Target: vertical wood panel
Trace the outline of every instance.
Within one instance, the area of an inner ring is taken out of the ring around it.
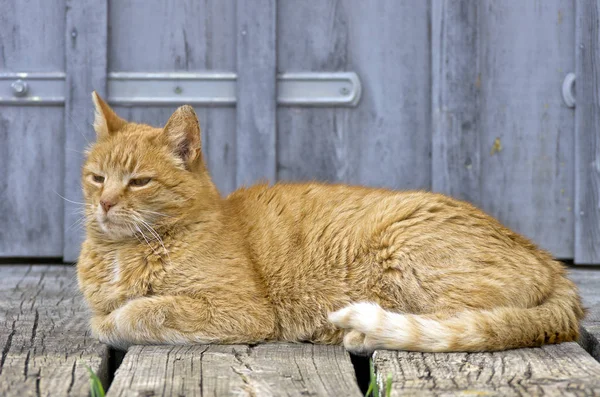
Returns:
[[[573,146],[574,112],[563,104],[560,88],[565,75],[574,68],[574,8],[572,0],[526,1],[487,1],[479,2],[480,77],[481,91],[480,95],[481,187],[480,205],[509,226],[534,240],[559,258],[570,258],[573,254],[574,200],[573,161]]]
[[[480,119],[480,85],[478,25],[478,15],[481,4],[477,1],[465,0],[456,1],[434,0],[432,4],[432,118],[433,122],[432,153],[432,190],[475,203],[480,202],[480,136],[481,132]]]
[[[122,71],[133,72],[158,72],[214,70],[234,72],[236,68],[236,0],[213,0],[200,2],[193,0],[166,2],[162,0],[120,0],[110,2],[109,71],[114,72]],[[226,194],[235,189],[236,148],[235,111],[232,107],[196,107],[202,129],[203,149],[212,176],[222,193]],[[119,114],[126,118],[162,127],[176,106],[167,107],[145,106],[118,109]]]
[[[63,201],[59,196],[62,192],[63,125],[62,107],[8,107],[0,107],[0,256],[9,257],[62,257],[62,240]]]
[[[64,194],[68,199],[77,202],[83,202],[80,182],[81,168],[84,159],[83,149],[96,138],[91,126],[93,122],[93,107],[91,103],[91,93],[94,89],[103,97],[106,93],[107,51],[107,18],[108,6],[106,0],[67,0],[66,29],[66,58],[67,86],[65,109],[65,132],[66,136]],[[77,259],[83,236],[81,228],[77,227],[81,214],[76,211],[84,207],[81,205],[66,203],[64,214],[64,240],[63,257],[65,261],[73,261]]]
[[[32,0],[28,1],[0,0],[0,70],[7,72],[36,72],[63,71],[65,63],[64,55],[65,45],[64,35],[65,21],[64,17],[65,7],[65,0]]]
[[[287,107],[278,109],[278,178],[283,179],[315,179],[408,189],[413,188],[431,188],[430,80],[429,9],[426,1],[417,2],[388,0],[375,2],[320,0],[297,2],[288,0],[278,2],[278,71],[356,71],[361,78],[363,89],[361,103],[355,108],[299,108]]]
[[[576,19],[576,73],[577,83],[576,102],[575,157],[576,164],[575,169],[576,218],[575,231],[575,262],[580,264],[595,263],[600,263],[600,103],[600,4],[594,0],[582,0],[577,2]]]
[[[11,257],[15,256],[32,257],[41,256],[62,257],[63,230],[62,232],[63,202],[59,195],[62,191],[63,169],[62,165],[63,151],[63,112],[61,106],[14,106],[0,105],[0,257]],[[62,72],[64,68],[64,0],[36,0],[28,2],[0,0],[0,72]]]
[[[276,50],[275,44],[276,26],[276,0],[257,0],[252,2],[237,0],[237,153],[236,173],[238,186],[264,180],[274,181],[276,176]]]

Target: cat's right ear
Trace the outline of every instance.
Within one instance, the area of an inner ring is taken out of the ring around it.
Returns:
[[[118,116],[106,102],[93,90],[92,97],[95,107],[95,111],[94,128],[97,134],[98,138],[106,137],[121,129],[127,122]]]
[[[201,134],[199,122],[196,114],[192,107],[188,105],[184,105],[177,109],[170,118],[164,128],[164,134],[170,147],[174,154],[182,160],[189,168],[197,160],[201,158],[201,143],[200,134]]]

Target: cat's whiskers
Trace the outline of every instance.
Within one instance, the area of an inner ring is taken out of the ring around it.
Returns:
[[[135,212],[141,213],[145,213],[162,216],[162,217],[173,218],[174,218],[173,216],[169,215],[159,212],[147,210],[141,209],[135,210]]]
[[[68,231],[72,229],[70,228],[78,228],[82,227],[86,220],[87,219],[83,216],[79,217],[65,230]]]
[[[156,239],[160,244],[164,250],[167,256],[169,263],[171,263],[169,252],[164,244],[163,240],[156,230],[143,219],[140,214],[136,215],[136,211],[132,211],[133,215],[137,221],[143,225]]]
[[[92,205],[84,202],[79,202],[68,199],[60,194],[54,190],[53,191],[54,193],[67,202],[74,204],[86,206],[90,206]]]
[[[127,222],[126,225],[128,229],[129,229],[132,234],[140,244],[143,244],[142,240],[140,240],[140,239],[135,231],[132,226],[136,226],[135,225],[133,222]]]
[[[167,256],[170,263],[170,258],[168,250],[166,248],[162,239],[155,229],[150,226],[147,222],[143,220],[140,214],[135,211],[131,211],[130,214],[135,221],[140,224],[149,231],[154,238],[154,240],[159,242]],[[148,244],[151,245],[148,239],[136,223],[136,228],[142,235]],[[156,255],[157,254],[153,247],[151,247]]]
[[[134,224],[134,225],[136,229],[141,235],[145,241],[147,245],[148,245],[155,255],[159,255],[158,254],[147,238],[143,232],[137,224]]]

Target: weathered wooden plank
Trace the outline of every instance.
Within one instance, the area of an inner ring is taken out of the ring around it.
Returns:
[[[480,47],[478,31],[478,17],[482,3],[468,0],[453,1],[443,0],[433,0],[432,5],[432,174],[432,190],[475,203],[480,203],[480,158],[481,154],[480,129],[480,59],[479,55]]]
[[[65,56],[67,77],[66,82],[65,124],[64,181],[64,195],[67,200],[64,206],[64,228],[63,257],[65,261],[75,261],[78,256],[81,243],[83,239],[83,232],[79,226],[82,218],[82,204],[83,200],[80,181],[81,169],[84,159],[84,148],[94,141],[95,137],[92,127],[94,112],[90,94],[95,90],[103,97],[106,93],[107,49],[107,15],[108,9],[107,0],[66,0],[66,24],[65,35],[67,43]]]
[[[588,311],[581,328],[581,336],[579,342],[586,351],[600,362],[600,268],[569,268],[569,278],[577,284],[584,306]]]
[[[42,107],[0,106],[0,226],[0,256],[58,256],[62,256],[62,223],[63,201],[58,194],[62,193],[63,166],[62,168],[64,129],[63,112],[60,106]],[[23,2],[0,0],[0,72],[62,72],[64,68],[64,0],[38,0]]]
[[[531,238],[560,258],[571,258],[573,254],[574,200],[573,174],[574,170],[573,149],[574,112],[563,103],[560,90],[565,74],[574,69],[574,9],[572,0],[526,1],[485,1],[478,2],[478,31],[480,46],[480,95],[481,185],[480,206],[517,231]]]
[[[600,264],[600,140],[598,136],[600,130],[600,4],[593,0],[577,1],[576,13],[576,68],[577,84],[575,116],[575,212],[576,216],[575,227],[575,262],[582,264]]]
[[[275,181],[276,175],[276,21],[276,0],[259,0],[251,2],[238,0],[237,5],[237,157],[236,179],[238,186],[251,184],[261,180]]]
[[[397,188],[431,188],[430,58],[428,2],[385,0],[370,2],[359,0],[338,1],[334,0],[311,0],[302,2],[284,1],[278,3],[278,20],[277,51],[279,72],[296,71],[356,71],[362,80],[363,96],[357,108],[309,108],[281,107],[278,111],[278,179],[313,179],[354,183]]]
[[[205,1],[185,0],[174,2],[167,2],[160,0],[125,0],[112,3],[110,9],[111,33],[109,47],[109,71],[114,72],[150,72],[203,71],[208,70],[236,72],[236,0],[217,0]],[[236,111],[231,107],[196,107],[202,130],[203,148],[211,174],[221,192],[228,194],[236,188]],[[116,109],[125,118],[157,126],[163,126],[177,105],[170,107],[149,106]],[[131,21],[144,21],[144,23],[131,23]]]
[[[87,396],[89,392],[88,374],[85,365],[89,366],[106,381],[108,352],[106,346],[98,342],[90,336],[88,329],[88,316],[81,297],[77,291],[74,267],[61,265],[13,266],[2,265],[0,269],[0,344],[2,348],[2,355],[0,361],[0,396],[21,396],[25,395],[48,396]]]
[[[588,312],[581,328],[581,336],[579,342],[585,350],[597,360],[600,361],[600,302],[588,307],[587,306]]]
[[[531,349],[519,349],[493,353],[442,353],[428,354],[407,352],[377,351],[373,359],[380,388],[384,385],[389,373],[392,377],[392,396],[416,395],[420,396],[475,395],[518,396],[524,395],[569,396],[596,395],[600,393],[600,364],[595,360],[576,343],[572,342],[558,345],[552,345]]]
[[[349,356],[341,346],[322,346],[306,344],[266,344],[251,347],[240,345],[184,346],[135,346],[129,350],[122,364],[117,371],[107,396],[151,395],[156,396],[184,395],[189,396],[209,395],[214,396],[304,396],[308,395],[323,396],[361,396],[360,391],[356,383],[354,372]]]

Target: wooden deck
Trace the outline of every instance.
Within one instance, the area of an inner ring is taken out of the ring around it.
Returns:
[[[3,316],[0,331],[0,396],[87,396],[90,390],[86,366],[92,368],[101,378],[108,389],[107,396],[362,396],[351,359],[342,347],[300,344],[166,346],[137,346],[130,349],[120,364],[119,355],[90,337],[87,327],[87,316],[82,300],[77,291],[74,268],[60,265],[0,265],[0,312]],[[544,395],[587,396],[600,395],[600,287],[600,270],[578,270],[572,270],[572,278],[580,285],[587,306],[591,309],[580,342],[495,353],[480,353],[428,354],[390,351],[377,351],[373,358],[376,374],[381,386],[391,377],[392,396],[410,395],[421,396],[478,395]],[[358,373],[362,380],[368,372],[364,362]]]

